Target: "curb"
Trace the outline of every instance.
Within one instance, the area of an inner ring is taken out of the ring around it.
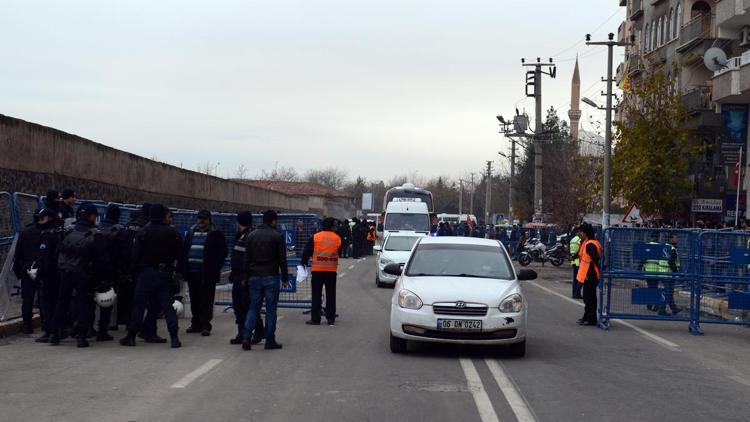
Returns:
[[[7,337],[20,333],[22,331],[23,323],[22,318],[18,317],[19,318],[14,318],[7,321],[0,321],[0,338]],[[39,314],[35,313],[32,318],[32,326],[35,328],[39,328],[41,325],[41,319]]]

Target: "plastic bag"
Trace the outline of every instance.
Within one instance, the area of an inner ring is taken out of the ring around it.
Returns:
[[[307,271],[304,265],[297,265],[297,269],[296,280],[297,283],[300,283],[306,280],[307,276]]]

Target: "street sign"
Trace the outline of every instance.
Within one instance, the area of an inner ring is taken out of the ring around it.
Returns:
[[[695,213],[723,213],[723,201],[720,199],[715,199],[697,198],[692,200],[691,211]]]
[[[636,203],[633,203],[628,210],[622,219],[622,223],[637,224],[642,224],[644,221],[642,217],[639,209]]]
[[[362,210],[364,210],[368,211],[373,210],[373,194],[371,193],[362,193]]]

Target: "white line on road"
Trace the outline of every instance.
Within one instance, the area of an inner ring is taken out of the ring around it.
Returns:
[[[750,381],[741,377],[733,375],[731,376],[729,376],[727,377],[739,383],[748,387],[750,387]]]
[[[467,379],[469,388],[471,392],[481,420],[483,422],[499,421],[488,395],[483,385],[480,377],[473,363],[470,358],[459,358],[460,364]]]
[[[632,329],[652,341],[672,351],[679,351],[679,345],[655,334],[649,332],[626,321],[621,320],[617,320],[616,323],[620,324]],[[584,307],[583,303],[566,296],[546,287],[540,285],[534,282],[527,282],[526,284],[532,285],[549,293],[581,307]]]
[[[187,387],[191,383],[203,375],[207,373],[212,369],[218,365],[224,360],[221,359],[211,359],[199,367],[195,370],[186,375],[176,383],[172,384],[170,388],[176,388],[181,389]]]
[[[348,270],[352,270],[354,267],[353,263],[352,266],[351,264],[348,268]]]
[[[346,272],[342,272],[338,277],[343,277],[347,274]]]
[[[535,422],[536,419],[525,401],[505,371],[497,361],[485,359],[485,361],[492,374],[519,422]]]

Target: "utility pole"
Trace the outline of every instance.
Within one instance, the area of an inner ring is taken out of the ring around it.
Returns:
[[[491,201],[491,188],[492,166],[492,161],[488,159],[487,163],[486,186],[485,209],[485,217],[484,224],[489,224],[490,217]]]
[[[539,57],[535,63],[526,63],[525,59],[521,59],[523,67],[534,67],[534,70],[526,71],[526,96],[535,98],[535,108],[534,149],[535,158],[534,163],[534,221],[543,221],[543,199],[542,195],[543,167],[543,149],[541,144],[543,132],[542,109],[542,75],[545,74],[552,78],[556,78],[556,67],[551,57],[548,63],[543,63]],[[533,93],[528,92],[530,87],[533,87]],[[547,71],[542,70],[549,67]]]
[[[471,172],[471,181],[470,202],[470,206],[469,215],[473,215],[474,194],[475,188],[474,181],[474,177],[475,173]]]
[[[463,180],[459,178],[459,197],[458,214],[461,215],[463,210],[462,205],[463,207]]]
[[[591,42],[591,35],[586,33],[586,45],[603,45],[608,47],[608,66],[606,82],[607,82],[606,104],[605,108],[606,114],[606,121],[604,155],[604,175],[602,199],[603,204],[602,215],[602,225],[603,229],[607,229],[610,225],[610,209],[611,201],[610,194],[611,172],[612,112],[613,108],[612,103],[613,65],[613,47],[618,46],[627,46],[634,45],[634,35],[631,35],[630,43],[622,43],[614,40],[614,33],[608,33],[609,41],[603,42]]]
[[[501,133],[511,141],[511,156],[509,157],[505,154],[501,152],[497,154],[510,159],[510,175],[509,182],[508,205],[508,219],[511,224],[514,220],[513,207],[513,181],[515,177],[516,159],[516,137],[520,137],[524,136],[528,126],[528,120],[526,115],[522,115],[516,110],[516,116],[514,116],[513,122],[506,121],[501,115],[496,116],[501,126]],[[509,128],[513,126],[512,130]]]

